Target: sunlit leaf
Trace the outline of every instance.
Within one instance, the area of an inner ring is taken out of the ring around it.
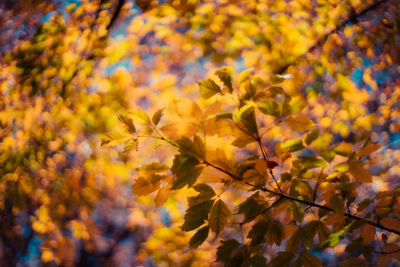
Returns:
[[[221,92],[221,90],[219,86],[212,80],[210,78],[199,83],[200,91],[202,97],[207,99],[215,95],[216,94]]]
[[[349,170],[353,177],[357,180],[361,182],[370,183],[372,182],[372,177],[370,173],[366,170],[364,168],[361,162],[356,161],[353,161],[349,162]]]
[[[293,116],[287,117],[284,121],[288,126],[294,130],[299,132],[303,132],[309,130],[314,126],[314,122],[307,116],[303,115],[296,115],[298,116]]]

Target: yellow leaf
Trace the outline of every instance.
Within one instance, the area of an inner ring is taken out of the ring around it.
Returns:
[[[349,170],[350,172],[354,178],[355,179],[361,182],[367,183],[371,183],[372,181],[372,177],[370,173],[366,170],[363,167],[362,163],[357,161],[353,161],[349,162]]]
[[[157,193],[157,195],[155,197],[155,203],[157,208],[163,205],[168,199],[170,191],[168,188],[167,184],[166,186],[161,187]]]
[[[314,126],[314,122],[307,116],[303,115],[299,115],[297,116],[293,116],[287,117],[284,121],[288,126],[294,130],[299,132],[303,132],[309,130]]]
[[[197,125],[190,123],[172,123],[161,127],[161,130],[168,138],[173,139],[177,139],[185,137],[190,137],[197,133],[199,131],[199,127]]]
[[[353,154],[353,145],[350,143],[343,142],[338,145],[337,145],[333,148],[332,149],[335,153],[343,156],[347,156],[351,155],[352,152]]]
[[[368,145],[358,151],[357,150],[356,157],[360,157],[371,154],[372,153],[379,149],[382,146],[379,144],[368,144]]]
[[[54,255],[52,251],[48,249],[47,249],[43,251],[41,257],[41,258],[43,262],[47,262],[51,261],[54,257]]]
[[[147,179],[143,177],[138,177],[133,185],[132,190],[133,193],[140,196],[149,194],[155,191],[159,188],[160,184],[160,180],[165,177],[164,176],[156,175],[152,175]]]
[[[76,220],[72,220],[71,223],[72,230],[72,234],[75,238],[80,239],[86,240],[89,239],[89,234],[86,229],[86,226],[81,222]]]

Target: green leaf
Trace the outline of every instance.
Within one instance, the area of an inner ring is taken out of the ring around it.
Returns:
[[[304,147],[302,143],[302,140],[298,139],[294,139],[296,140],[289,140],[284,143],[281,144],[282,151],[283,150],[287,150],[285,151],[293,152],[298,151],[303,149]]]
[[[303,115],[298,115],[296,116],[291,116],[287,117],[284,121],[288,126],[294,130],[299,132],[303,132],[309,130],[314,126],[314,122],[307,116]]]
[[[208,200],[215,196],[215,193],[213,189],[209,186],[205,184],[196,184],[193,188],[199,193],[197,196],[188,198],[189,205],[192,206]]]
[[[233,68],[231,67],[223,67],[221,68],[215,72],[215,73],[224,84],[226,86],[229,88],[229,92],[232,93],[233,89],[232,84],[232,80]]]
[[[304,141],[306,145],[310,145],[314,140],[318,138],[319,134],[319,129],[317,128],[315,128],[313,129],[305,135],[304,140]]]
[[[324,160],[320,158],[311,156],[300,156],[298,161],[295,162],[297,162],[301,165],[302,169],[309,169],[321,167],[322,168],[326,168],[327,166]]]
[[[118,115],[118,119],[122,122],[127,126],[128,132],[132,134],[136,132],[136,129],[133,123],[132,119],[127,116],[120,114]]]
[[[221,90],[219,86],[212,80],[210,79],[208,79],[198,83],[200,88],[200,93],[202,97],[207,99],[215,95],[216,94],[221,92]]]
[[[275,117],[278,118],[280,117],[280,108],[278,103],[272,98],[268,98],[261,102],[258,107],[261,112],[267,115],[270,115]]]
[[[231,215],[231,213],[229,209],[226,205],[222,200],[218,200],[214,205],[211,210],[209,220],[209,225],[212,231],[215,232],[216,236],[218,236],[223,230]]]
[[[228,240],[222,241],[222,245],[220,245],[217,249],[217,261],[222,262],[228,262],[231,258],[232,253],[238,248],[239,248],[241,244],[236,240],[234,239],[230,239]]]
[[[148,116],[143,110],[139,109],[137,111],[133,113],[133,115],[138,123],[143,125],[147,125],[151,124],[150,118]]]
[[[173,183],[172,189],[180,189],[187,185],[190,187],[195,183],[203,168],[202,166],[199,166],[199,161],[195,158],[182,155],[176,155],[171,170],[172,173],[175,174],[177,179]]]
[[[341,215],[343,215],[345,210],[344,203],[342,199],[337,195],[333,195],[330,199],[329,204],[330,207],[337,213]]]
[[[189,244],[190,246],[190,248],[194,249],[201,245],[207,238],[209,233],[209,226],[205,226],[197,231],[192,237]]]
[[[153,123],[154,125],[158,125],[158,124],[160,121],[163,115],[164,108],[162,108],[155,112],[152,118]]]
[[[202,225],[208,217],[211,208],[214,202],[214,200],[209,200],[193,206],[189,207],[186,211],[186,213],[184,217],[184,224],[180,228],[184,231],[190,231],[195,229]]]

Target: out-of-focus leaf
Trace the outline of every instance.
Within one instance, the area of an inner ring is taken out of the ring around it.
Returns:
[[[128,132],[132,134],[136,132],[136,129],[134,125],[133,121],[130,117],[120,114],[119,113],[118,118],[119,120],[125,124],[128,130]]]
[[[300,253],[299,258],[300,261],[304,267],[321,267],[322,265],[322,260],[319,258],[311,254],[306,251],[302,251],[304,252]]]
[[[321,167],[322,168],[326,168],[327,166],[324,160],[320,158],[311,156],[302,156],[301,158],[300,156],[298,161],[302,168],[309,169]]]
[[[296,140],[289,140],[282,144],[281,145],[281,149],[286,151],[293,152],[298,151],[303,149],[304,147],[302,143],[302,140],[298,139]]]
[[[290,266],[291,262],[295,259],[295,254],[289,251],[285,251],[281,252],[278,252],[276,257],[274,257],[270,263],[271,267],[277,267]]]
[[[344,203],[342,199],[337,195],[333,195],[330,199],[329,204],[332,209],[338,214],[343,215],[345,210]]]
[[[157,175],[155,174],[148,177],[138,177],[135,181],[132,187],[132,192],[135,194],[140,196],[149,194],[159,189],[160,183],[160,181],[166,176]]]
[[[124,148],[123,155],[125,159],[126,159],[131,151],[134,150],[138,151],[138,139],[136,138],[131,139],[129,142],[127,142]]]
[[[169,190],[168,186],[164,186],[162,187],[161,187],[155,197],[155,204],[157,208],[160,207],[167,201],[170,194],[170,190]]]
[[[164,135],[171,139],[177,139],[186,137],[190,137],[194,135],[199,131],[199,127],[196,125],[192,123],[188,123],[182,122],[184,123],[174,123],[168,124],[160,128]]]
[[[231,256],[234,251],[238,248],[239,248],[241,244],[236,240],[234,239],[231,239],[222,241],[221,240],[222,244],[217,249],[217,261],[222,262],[226,262],[230,260],[232,256]]]
[[[165,172],[169,170],[169,166],[165,164],[157,162],[152,162],[154,163],[147,164],[137,169],[139,175],[141,176],[145,176],[150,174],[154,174],[162,172]]]
[[[259,110],[263,113],[267,115],[270,115],[275,117],[278,118],[280,117],[280,113],[281,113],[279,105],[273,98],[268,98],[266,99],[258,105]]]
[[[150,118],[148,116],[143,110],[139,109],[137,111],[133,113],[133,115],[136,119],[137,123],[145,125],[149,125],[151,122]]]
[[[357,266],[363,267],[361,266],[366,266],[366,262],[363,260],[362,259],[353,257],[354,258],[350,258],[339,264],[339,267],[352,267]]]
[[[304,141],[306,145],[310,145],[314,140],[318,138],[319,134],[319,129],[317,128],[315,128],[313,129],[305,135],[304,140]]]
[[[357,211],[360,212],[367,208],[372,202],[370,199],[365,199],[359,203],[357,207]]]
[[[367,183],[371,183],[372,181],[372,177],[370,173],[366,170],[363,167],[362,163],[357,161],[352,161],[350,162],[349,163],[349,170],[353,177],[357,180],[361,182]]]
[[[369,155],[374,152],[381,148],[382,145],[378,144],[368,144],[368,145],[364,147],[358,151],[357,150],[356,157],[358,158],[364,156]]]
[[[287,117],[284,121],[288,126],[294,130],[299,132],[303,132],[309,130],[314,126],[314,122],[307,116],[303,115],[298,115],[296,116],[291,116]]]
[[[353,145],[349,143],[343,142],[342,143],[333,147],[332,150],[337,154],[344,156],[350,156],[353,152]]]
[[[250,260],[250,266],[253,267],[267,267],[267,263],[266,258],[260,255],[253,255],[251,259]]]
[[[192,249],[194,249],[198,247],[207,239],[209,232],[209,226],[205,226],[205,227],[199,229],[192,237],[189,244]]]

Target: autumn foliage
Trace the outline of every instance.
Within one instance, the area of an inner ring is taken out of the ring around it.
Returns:
[[[400,89],[399,6],[396,0],[347,1],[303,0],[256,1],[198,0],[178,1],[121,0],[39,1],[6,1],[0,4],[0,27],[5,33],[0,39],[0,251],[0,265],[53,266],[310,266],[393,266],[400,262]]]

